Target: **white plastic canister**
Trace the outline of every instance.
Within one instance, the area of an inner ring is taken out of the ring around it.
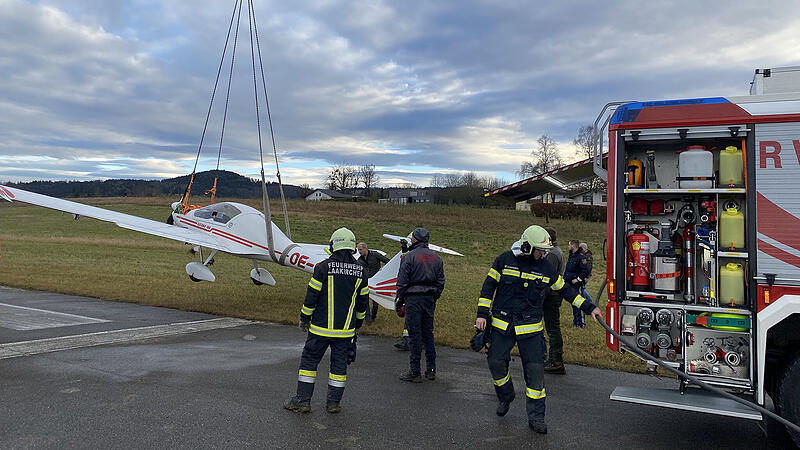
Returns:
[[[697,145],[687,146],[686,150],[679,154],[678,183],[678,188],[713,188],[713,154],[703,146]],[[691,178],[706,178],[698,180]]]

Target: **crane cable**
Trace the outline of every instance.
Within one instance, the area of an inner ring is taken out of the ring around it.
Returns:
[[[227,115],[230,97],[230,93],[232,82],[233,72],[235,64],[235,56],[238,43],[238,36],[240,24],[242,1],[240,0],[236,0],[239,6],[238,10],[233,47],[231,54],[231,59],[226,94],[219,144],[218,154],[215,171],[215,176],[213,186],[206,194],[210,192],[212,193],[212,204],[216,195],[217,177],[219,170],[219,166],[227,119]]]
[[[674,368],[636,347],[628,345],[621,335],[615,331],[603,320],[597,319],[597,322],[609,333],[613,336],[630,351],[643,359],[648,360],[656,364],[679,377],[696,384],[702,388],[720,396],[734,401],[747,407],[755,410],[784,425],[796,433],[800,433],[800,426],[757,404],[739,397],[721,389],[710,385],[696,377]],[[604,290],[606,283],[604,280],[597,297],[598,301]]]
[[[271,214],[268,194],[265,180],[263,150],[261,131],[259,108],[257,75],[255,64],[255,54],[253,38],[253,13],[252,0],[248,0],[248,14],[250,37],[250,44],[253,79],[255,108],[257,125],[259,153],[261,167],[262,197],[265,216],[265,225],[268,243],[268,252],[273,261],[277,262],[279,261],[274,249],[274,241],[271,218]]]
[[[260,43],[256,21],[255,12],[252,1],[248,0],[249,6],[252,11],[252,27],[255,33],[256,45],[258,52],[258,56],[261,74],[261,78],[265,100],[265,106],[267,113],[276,169],[276,176],[278,181],[280,194],[281,198],[287,236],[291,239],[291,231],[288,216],[286,200],[282,183],[278,160],[276,143],[271,115],[265,78],[265,73],[263,67],[263,60],[261,52]]]
[[[222,54],[219,65],[206,116],[200,141],[197,152],[196,158],[189,182],[182,197],[179,207],[182,213],[186,213],[189,208],[188,201],[191,191],[192,184],[193,184],[200,155],[207,129],[216,93],[230,38],[230,36],[234,20],[236,17],[237,9],[241,9],[240,0],[236,0],[231,17]]]

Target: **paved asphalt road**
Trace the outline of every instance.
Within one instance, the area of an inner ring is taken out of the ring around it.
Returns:
[[[524,408],[524,384],[518,359],[511,364],[518,399],[507,416],[501,419],[494,415],[495,397],[483,354],[440,347],[438,380],[419,384],[402,383],[396,376],[406,367],[408,354],[393,350],[391,339],[363,336],[359,341],[358,360],[350,367],[342,412],[332,416],[324,411],[327,358],[321,364],[312,414],[300,415],[283,410],[282,401],[294,392],[304,333],[293,327],[71,296],[0,288],[0,448],[380,448],[716,448],[735,449],[776,448],[787,445],[786,440],[767,442],[755,422],[609,401],[608,396],[616,385],[671,387],[674,381],[570,365],[567,376],[546,376],[549,434],[543,437],[528,430]]]

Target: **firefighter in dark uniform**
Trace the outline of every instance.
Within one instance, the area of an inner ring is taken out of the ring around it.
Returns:
[[[284,408],[296,412],[311,412],[310,404],[317,373],[317,367],[327,348],[331,347],[330,366],[326,410],[330,413],[338,413],[346,381],[348,353],[354,351],[354,341],[356,332],[365,317],[368,305],[369,291],[364,266],[358,263],[353,256],[356,249],[355,235],[348,228],[340,228],[333,233],[330,240],[331,256],[317,264],[307,289],[307,294],[300,313],[300,328],[309,333],[301,356],[296,396],[284,402]]]
[[[534,225],[527,228],[518,242],[513,245],[511,250],[503,253],[496,258],[484,282],[478,304],[476,328],[483,330],[489,326],[491,333],[491,345],[488,351],[488,363],[498,399],[497,415],[504,416],[515,397],[515,393],[509,370],[510,352],[516,342],[521,357],[526,385],[526,404],[529,426],[538,433],[546,434],[544,371],[545,344],[543,334],[543,292],[548,288],[561,294],[562,298],[596,318],[602,318],[599,308],[583,297],[575,287],[566,284],[544,257],[548,249],[552,247],[549,235],[541,226]]]
[[[397,290],[398,302],[405,305],[405,318],[410,340],[410,370],[402,373],[399,379],[411,382],[422,382],[422,377],[420,364],[422,348],[424,345],[426,360],[426,368],[425,377],[429,380],[435,380],[436,366],[435,344],[433,330],[436,301],[441,295],[445,284],[445,278],[442,261],[438,254],[428,248],[429,232],[423,228],[416,228],[412,233],[410,250],[402,257],[397,278]]]

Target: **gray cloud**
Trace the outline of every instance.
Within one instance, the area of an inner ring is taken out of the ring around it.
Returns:
[[[550,3],[514,1],[423,2],[327,1],[297,3],[274,1],[255,2],[278,147],[285,157],[284,172],[301,181],[319,185],[326,163],[375,163],[396,178],[416,167],[421,176],[440,170],[474,170],[510,176],[541,133],[548,133],[563,145],[609,101],[745,94],[753,68],[796,64],[798,4],[786,0],[769,6],[739,1],[720,5],[702,2],[572,2]],[[130,176],[151,177],[179,175],[192,168],[233,2],[149,1],[48,0],[35,4],[17,0],[0,0],[0,81],[0,178],[78,178]],[[242,31],[222,156],[227,168],[255,174],[258,157],[246,26]],[[216,108],[201,153],[211,167],[216,162],[221,110]],[[272,152],[262,117],[265,157]],[[218,89],[215,107],[224,105],[224,82]],[[49,158],[30,161],[31,155]]]

